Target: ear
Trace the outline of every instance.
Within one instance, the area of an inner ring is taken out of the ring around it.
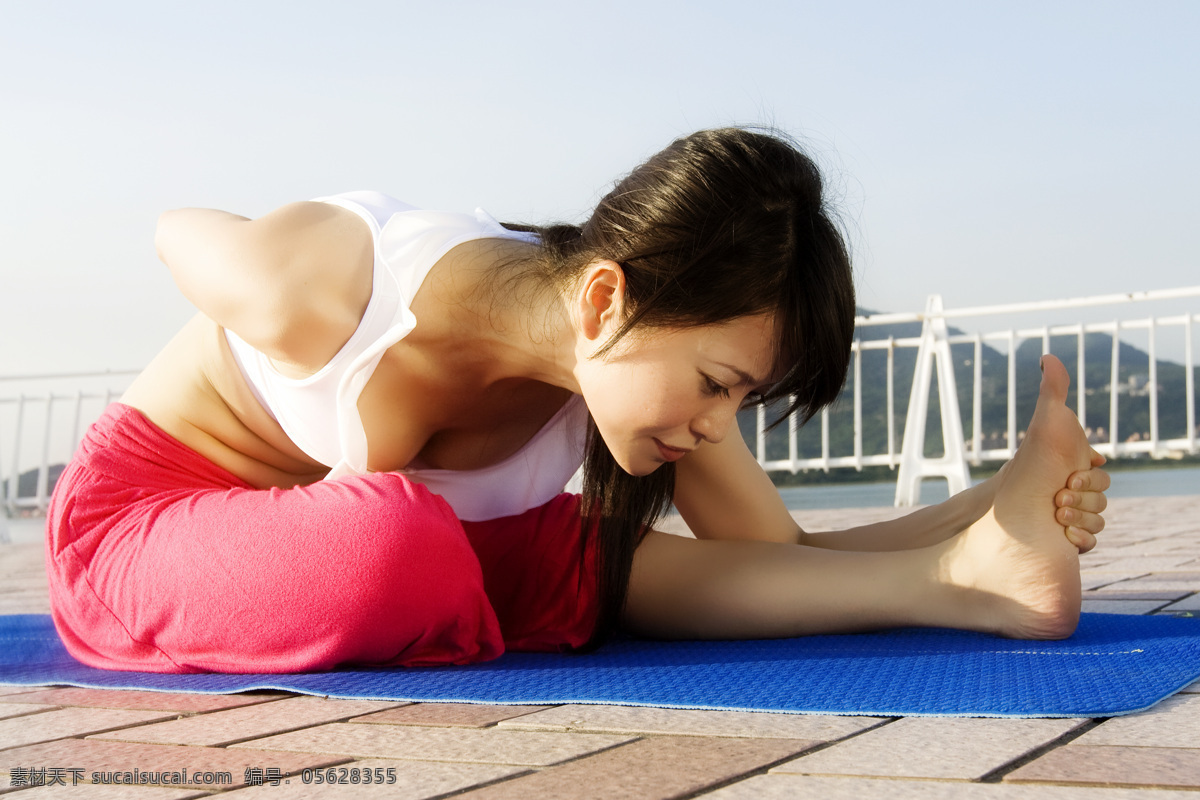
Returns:
[[[624,306],[625,278],[623,270],[617,262],[609,260],[600,260],[591,263],[585,270],[579,284],[576,309],[582,334],[587,338],[594,341],[613,332],[624,318]]]

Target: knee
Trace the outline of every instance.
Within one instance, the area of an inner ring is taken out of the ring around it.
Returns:
[[[485,590],[481,567],[461,524],[445,501],[401,476],[389,473],[368,476],[368,480],[349,479],[347,488],[355,495],[352,530],[344,532],[344,556],[327,579],[335,587],[313,587],[327,595],[338,621],[335,626],[348,651],[344,660],[403,664],[456,663],[494,657],[502,650],[499,626]]]
[[[387,582],[396,580],[401,574],[419,578],[425,572],[441,573],[477,561],[460,522],[444,499],[431,493],[427,488],[395,473],[380,473],[367,476],[358,476],[335,482],[345,494],[340,503],[334,505],[339,521],[336,535],[348,551],[347,556],[363,573],[378,577]]]

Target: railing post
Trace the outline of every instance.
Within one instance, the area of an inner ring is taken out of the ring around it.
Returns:
[[[1148,332],[1148,372],[1149,412],[1151,451],[1151,457],[1156,458],[1161,456],[1159,445],[1157,364],[1156,329],[1155,318],[1150,316]]]
[[[887,379],[886,383],[887,405],[887,424],[888,466],[894,468],[896,464],[895,450],[894,411],[894,372],[895,352],[894,337],[889,335],[887,351]]]
[[[1119,440],[1118,431],[1119,389],[1118,383],[1119,379],[1120,325],[1119,320],[1114,320],[1111,344],[1110,381],[1110,429],[1109,433],[1110,445],[1110,457],[1115,459],[1118,455]]]
[[[854,350],[854,440],[853,445],[854,449],[855,467],[857,471],[862,471],[863,445],[862,392],[862,350],[860,344],[856,339]]]
[[[48,480],[51,439],[51,431],[54,396],[52,392],[48,392],[46,397],[45,414],[42,449],[37,471],[35,494],[35,507],[38,512],[45,512],[48,501],[47,495],[49,490]]]
[[[756,458],[760,463],[766,461],[766,445],[765,430],[766,426],[765,422],[766,414],[765,406],[759,404],[756,409]]]
[[[16,514],[19,495],[21,438],[26,397],[23,392],[17,399],[16,423],[14,429],[12,467],[7,481],[6,494],[6,506],[10,516]]]
[[[942,477],[947,480],[951,496],[970,487],[970,476],[965,454],[965,446],[946,322],[942,314],[943,308],[941,295],[932,295],[928,298],[914,373],[904,433],[895,501],[895,506],[913,506],[919,501],[920,481],[926,477]],[[936,361],[944,450],[943,455],[937,458],[925,457],[925,429],[930,387]]]
[[[1084,326],[1080,324],[1077,345],[1077,378],[1076,382],[1077,402],[1077,416],[1081,425],[1087,430],[1086,396],[1087,389],[1086,380],[1085,354],[1086,350],[1086,335]]]
[[[792,474],[796,474],[800,469],[797,465],[799,458],[798,438],[800,427],[796,414],[790,414],[788,420],[788,457]],[[789,404],[794,401],[789,397]]]
[[[1193,318],[1190,313],[1185,320],[1185,387],[1186,409],[1185,413],[1187,430],[1187,437],[1189,451],[1193,453],[1197,451],[1197,437],[1195,413],[1194,360],[1192,338],[1192,324]]]
[[[981,464],[982,436],[982,337],[977,333],[974,338],[973,347],[972,405],[972,420],[973,432],[971,453],[972,451],[971,463],[977,465]]]

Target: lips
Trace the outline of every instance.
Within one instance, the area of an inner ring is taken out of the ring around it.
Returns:
[[[676,448],[667,445],[657,439],[653,439],[658,448],[661,456],[665,461],[672,462],[676,461],[692,451],[689,449]]]

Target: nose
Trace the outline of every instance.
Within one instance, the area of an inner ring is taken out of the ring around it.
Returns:
[[[692,433],[699,438],[713,444],[721,443],[735,422],[738,405],[729,401],[725,401],[718,404],[709,405],[693,418],[691,426]]]

